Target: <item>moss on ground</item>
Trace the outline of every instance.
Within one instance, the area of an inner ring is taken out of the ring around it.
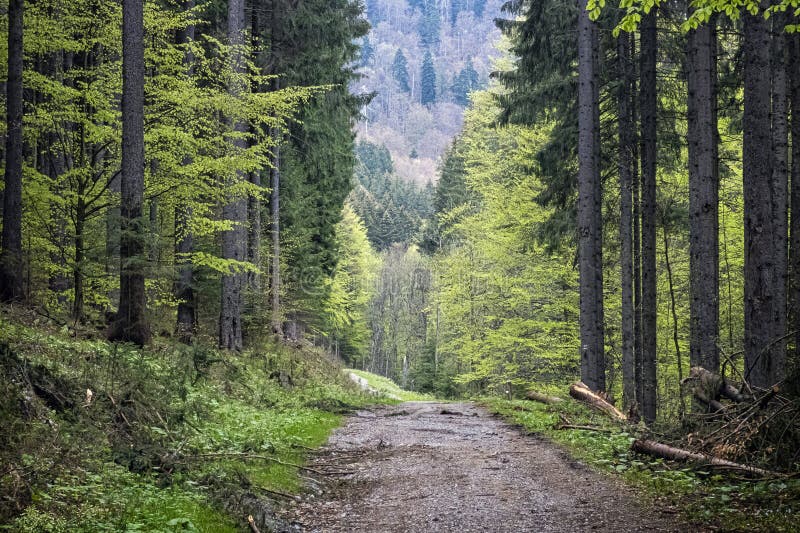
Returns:
[[[436,399],[431,395],[409,391],[403,389],[389,378],[360,370],[350,369],[346,369],[345,372],[351,372],[366,380],[369,385],[380,393],[386,396],[399,398],[400,401],[432,401]]]

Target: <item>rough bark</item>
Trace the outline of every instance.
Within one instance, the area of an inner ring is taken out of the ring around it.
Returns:
[[[2,234],[0,254],[0,301],[8,302],[24,298],[24,275],[22,244],[22,179],[23,157],[23,16],[24,4],[23,0],[10,0],[8,6],[8,76],[6,84],[7,125],[3,203]]]
[[[603,412],[609,416],[619,421],[628,421],[627,416],[620,411],[603,397],[592,391],[585,383],[579,382],[570,385],[570,396],[589,405],[595,409]]]
[[[701,366],[715,372],[719,367],[719,354],[717,346],[719,326],[719,194],[717,149],[716,98],[717,71],[715,53],[716,19],[712,18],[709,22],[689,32],[687,45],[688,123],[689,193],[690,247],[690,361],[692,366]]]
[[[763,477],[774,476],[775,473],[762,469],[726,460],[716,457],[700,453],[693,452],[653,441],[637,439],[630,448],[635,452],[669,460],[684,461],[691,461],[725,469],[751,477]]]
[[[634,333],[635,329],[634,318],[633,273],[633,222],[632,189],[634,157],[635,125],[633,118],[631,95],[633,88],[634,69],[631,54],[631,37],[624,33],[617,40],[617,48],[620,80],[618,92],[618,116],[619,156],[618,167],[620,186],[620,238],[622,338],[623,401],[626,408],[636,404]]]
[[[800,35],[796,34],[787,35],[789,54],[789,64],[788,73],[790,85],[791,119],[791,213],[800,215]],[[791,216],[790,269],[791,275],[789,308],[791,315],[791,328],[796,332],[794,338],[794,360],[795,372],[800,363],[800,216]]]
[[[110,340],[131,342],[140,345],[146,344],[150,336],[149,326],[146,319],[146,302],[144,269],[145,261],[144,257],[147,228],[142,219],[145,162],[144,155],[144,65],[143,0],[123,0],[123,68],[122,123],[121,207],[120,266],[120,292],[118,314],[109,334]]]
[[[657,43],[657,17],[655,8],[642,17],[641,30],[641,74],[640,93],[641,128],[642,188],[641,196],[642,206],[642,321],[641,325],[642,349],[641,396],[639,400],[642,415],[646,423],[651,424],[656,418],[656,341],[657,337],[656,318],[656,289],[657,281],[656,258],[656,166],[657,162],[656,133],[657,100],[656,85]]]
[[[578,216],[580,280],[581,377],[584,382],[595,390],[605,390],[605,366],[603,317],[602,266],[602,225],[598,224],[601,210],[599,159],[599,82],[597,66],[597,53],[598,41],[596,25],[589,17],[585,0],[581,0],[578,19],[579,84],[578,97],[579,142],[578,151],[579,164],[578,183]]]
[[[772,18],[773,29],[771,58],[772,86],[772,144],[773,160],[771,190],[772,197],[773,249],[775,274],[774,301],[772,309],[772,317],[773,331],[771,335],[774,345],[772,352],[773,384],[784,377],[786,346],[784,338],[786,334],[788,263],[788,132],[788,87],[786,49],[788,42],[784,28],[787,22],[786,13],[777,12]]]
[[[176,330],[179,339],[183,342],[190,342],[193,337],[196,327],[196,305],[193,285],[194,271],[190,256],[194,251],[194,236],[191,229],[192,210],[190,206],[184,204],[175,206],[175,258],[176,276],[174,288],[175,296],[178,303],[177,311]],[[187,44],[194,40],[195,34],[195,25],[190,25],[184,30],[178,32],[176,38],[177,44]],[[184,65],[189,76],[193,75],[194,56],[188,50],[184,55]],[[188,11],[194,8],[194,0],[189,0],[182,4],[184,11]],[[188,157],[183,160],[184,167],[190,165],[192,160]]]
[[[219,346],[224,349],[241,350],[243,346],[242,333],[242,292],[245,275],[237,271],[232,271],[222,276],[221,307],[219,326]],[[222,218],[233,222],[233,229],[222,234],[222,257],[226,259],[242,262],[246,260],[247,231],[246,227],[247,217],[247,198],[235,193],[227,198],[222,210]],[[242,46],[245,41],[245,0],[230,0],[228,4],[228,25],[229,41],[234,48],[232,52],[233,70],[238,73],[244,72],[245,67]],[[246,141],[237,137],[232,143],[234,151],[246,149]],[[240,133],[246,131],[246,126],[234,117],[234,130]],[[229,89],[235,93],[245,90],[235,81]],[[246,180],[247,176],[238,173],[230,179],[236,182]]]
[[[770,64],[770,29],[760,12],[755,17],[746,12],[743,16],[744,36],[743,50],[744,60],[743,172],[744,226],[745,249],[744,254],[744,337],[745,378],[754,386],[768,387],[775,383],[778,373],[774,365],[777,358],[772,336],[775,330],[772,312],[777,303],[775,299],[776,275],[773,250],[775,228],[773,222],[771,185],[773,153],[767,148],[772,145],[770,113],[771,109]]]

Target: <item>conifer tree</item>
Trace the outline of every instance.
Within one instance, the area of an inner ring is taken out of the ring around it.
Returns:
[[[392,71],[392,75],[399,86],[401,91],[410,94],[411,90],[409,83],[409,76],[407,68],[407,60],[401,49],[398,49],[393,60]]]
[[[436,71],[431,53],[428,51],[425,55],[422,65],[421,76],[421,104],[428,106],[433,104],[437,101],[436,86]]]

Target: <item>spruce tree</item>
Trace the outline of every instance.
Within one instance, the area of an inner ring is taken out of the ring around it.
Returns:
[[[429,106],[436,102],[436,71],[431,53],[428,51],[425,55],[422,66],[421,77],[421,104]]]
[[[395,55],[392,67],[392,73],[393,77],[398,84],[402,92],[410,93],[411,89],[409,83],[409,76],[407,68],[407,60],[401,49],[398,49]]]

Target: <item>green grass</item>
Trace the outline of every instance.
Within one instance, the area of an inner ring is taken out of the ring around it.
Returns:
[[[633,454],[629,449],[634,437],[631,433],[634,429],[624,428],[611,422],[604,416],[589,410],[581,404],[570,399],[556,405],[549,405],[523,400],[511,401],[495,398],[485,398],[480,401],[490,410],[527,431],[542,435],[563,446],[575,457],[610,475],[620,476],[628,483],[642,490],[644,497],[680,509],[688,520],[712,525],[726,531],[765,531],[786,532],[797,531],[797,517],[800,513],[800,479],[785,479],[758,481],[734,479],[695,465],[669,462]],[[606,431],[570,430],[554,429],[564,417],[575,425],[590,425],[600,427]]]
[[[366,371],[350,369],[346,369],[345,372],[351,372],[365,379],[371,387],[375,389],[380,393],[389,397],[393,396],[399,398],[400,401],[432,401],[436,399],[432,395],[419,393],[411,391],[407,391],[401,388],[393,381],[386,377],[377,375]]]

